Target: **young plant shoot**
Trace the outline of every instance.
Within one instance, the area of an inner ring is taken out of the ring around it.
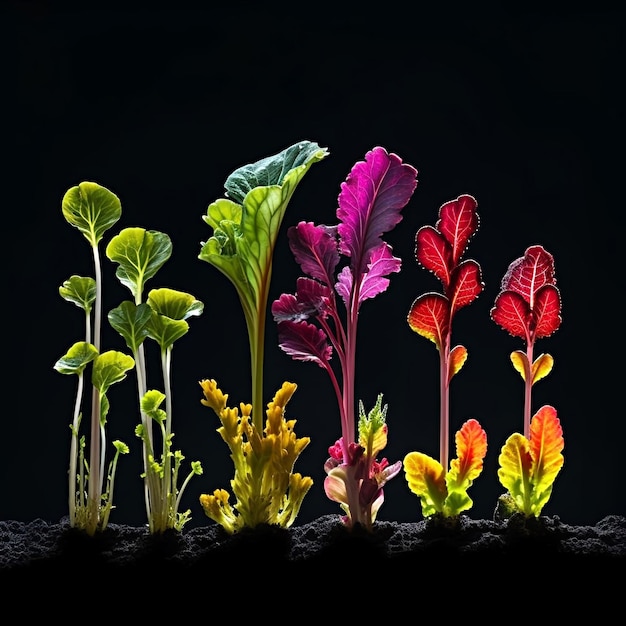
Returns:
[[[341,436],[329,450],[330,457],[325,464],[325,492],[329,499],[339,503],[345,514],[341,520],[351,529],[357,524],[370,531],[384,499],[383,486],[401,470],[401,461],[390,465],[386,459],[378,461],[375,457],[387,444],[386,406],[382,407],[382,395],[378,396],[376,405],[368,415],[360,405],[357,437],[355,421],[355,378],[357,326],[360,309],[365,300],[373,298],[387,289],[391,273],[400,271],[401,259],[393,256],[391,246],[381,238],[402,220],[401,211],[408,203],[417,185],[417,170],[381,147],[376,147],[365,155],[365,160],[357,163],[341,186],[337,210],[338,226],[325,226],[303,221],[288,229],[290,249],[305,276],[298,278],[296,294],[283,294],[272,304],[272,314],[277,323],[280,348],[295,360],[314,362],[328,373],[337,398],[341,423]],[[337,373],[330,361],[335,351],[339,364]],[[338,272],[342,255],[349,260]]]
[[[433,274],[442,283],[442,293],[428,292],[415,299],[410,309],[407,320],[411,329],[434,343],[439,353],[440,415],[439,461],[421,452],[409,452],[404,459],[405,475],[411,491],[419,497],[423,516],[453,520],[474,504],[467,492],[482,470],[487,448],[486,433],[475,418],[467,420],[455,436],[457,458],[452,460],[448,469],[450,382],[467,361],[468,351],[463,345],[452,346],[452,333],[453,319],[459,310],[473,302],[484,289],[479,263],[472,259],[463,259],[468,243],[478,229],[479,223],[476,199],[469,195],[461,195],[455,200],[447,202],[440,207],[438,220],[435,226],[425,225],[416,234],[415,256],[418,263]]]
[[[144,470],[143,475],[145,501],[150,533],[161,533],[169,529],[180,531],[190,518],[191,510],[179,511],[182,495],[192,476],[202,474],[201,464],[197,461],[191,462],[191,470],[179,488],[179,471],[184,458],[180,450],[172,451],[173,396],[171,382],[172,353],[174,343],[189,331],[188,319],[203,312],[203,303],[187,293],[168,288],[152,289],[144,303],[143,298],[145,285],[171,256],[172,246],[169,236],[160,232],[134,227],[124,229],[108,243],[106,253],[109,259],[118,264],[116,274],[121,283],[129,289],[134,301],[124,301],[108,315],[109,324],[123,337],[137,364],[137,381],[141,422],[136,429],[136,435],[142,440]],[[148,389],[144,341],[147,337],[154,340],[160,348],[161,371],[164,393],[155,389]],[[159,427],[156,436],[153,426]],[[165,400],[165,409],[159,408]]]
[[[64,374],[77,374],[78,382],[72,421],[69,472],[69,524],[91,535],[106,529],[113,504],[113,488],[119,455],[128,453],[128,447],[121,441],[114,441],[115,455],[108,467],[105,485],[106,427],[109,404],[106,394],[111,385],[125,379],[127,371],[136,365],[132,357],[114,350],[101,353],[102,276],[99,246],[105,232],[117,222],[121,215],[121,204],[118,197],[107,189],[93,182],[83,182],[67,191],[62,200],[62,213],[68,223],[79,230],[87,240],[92,250],[96,278],[73,275],[59,288],[60,296],[84,310],[85,316],[85,338],[73,345],[68,352],[55,363],[54,369]],[[89,435],[89,454],[85,457],[86,437],[80,434],[83,399],[85,369],[91,365],[91,421]]]
[[[279,153],[237,169],[225,181],[226,196],[210,204],[203,219],[212,229],[212,236],[202,244],[199,259],[213,265],[229,279],[237,291],[247,327],[250,351],[252,404],[240,403],[240,409],[226,407],[227,396],[220,391],[214,378],[200,381],[205,397],[200,402],[214,410],[222,424],[218,431],[230,449],[235,468],[235,475],[231,483],[236,502],[231,506],[228,492],[222,489],[200,496],[200,502],[207,516],[232,533],[246,527],[251,528],[263,523],[289,527],[296,518],[302,501],[312,484],[312,480],[292,471],[296,459],[309,442],[309,438],[296,438],[294,431],[295,420],[285,420],[285,406],[297,387],[286,381],[267,407],[264,420],[264,356],[266,319],[275,245],[287,207],[298,185],[313,164],[325,158],[329,152],[311,141],[301,141]]]
[[[554,482],[564,463],[562,452],[564,445],[563,433],[556,409],[548,404],[543,406],[532,416],[532,388],[535,383],[545,377],[552,371],[554,360],[550,353],[534,357],[534,348],[536,340],[552,335],[561,325],[561,296],[556,284],[554,257],[539,244],[527,248],[524,255],[511,263],[501,282],[501,289],[490,312],[492,320],[512,336],[522,339],[526,345],[526,351],[516,350],[510,354],[511,363],[524,382],[524,403],[523,434],[513,433],[507,440],[500,452],[498,478],[508,492],[499,498],[498,515],[507,518],[518,512],[527,517],[538,517],[551,496]]]

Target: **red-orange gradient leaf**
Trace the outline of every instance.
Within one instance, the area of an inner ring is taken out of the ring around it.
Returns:
[[[477,202],[471,195],[463,194],[455,200],[447,202],[440,207],[439,218],[435,228],[441,232],[450,245],[452,252],[452,266],[457,266],[471,238],[479,227],[479,218],[476,212]]]
[[[468,356],[467,349],[461,345],[457,345],[451,350],[449,355],[449,359],[448,382],[452,379],[455,374],[460,370],[466,361]]]
[[[549,405],[544,405],[534,415],[530,425],[530,452],[533,458],[534,466],[534,476],[535,490],[541,492],[553,483],[564,462],[562,451],[564,447],[562,428],[555,408]]]
[[[487,451],[487,434],[476,419],[468,419],[455,436],[457,458],[451,462],[451,468],[450,472],[456,475],[455,484],[462,485],[470,484],[481,472],[483,468],[483,460]]]
[[[415,252],[416,260],[426,269],[432,272],[447,289],[450,283],[451,278],[450,274],[452,266],[451,247],[440,232],[431,226],[423,226],[417,231]]]
[[[413,331],[426,338],[434,342],[439,350],[443,344],[443,341],[448,331],[449,321],[449,302],[443,295],[436,293],[427,293],[416,298],[412,305],[407,318],[408,324]]]

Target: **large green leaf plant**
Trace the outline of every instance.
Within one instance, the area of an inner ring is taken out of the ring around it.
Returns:
[[[312,485],[312,479],[293,472],[295,460],[310,441],[308,437],[297,438],[294,431],[295,420],[285,419],[285,406],[297,387],[294,383],[285,382],[263,413],[264,355],[266,317],[275,246],[285,212],[295,190],[312,165],[328,156],[328,150],[311,141],[300,141],[279,153],[235,170],[225,181],[226,196],[209,205],[204,220],[212,230],[212,236],[201,244],[200,259],[214,266],[228,278],[237,291],[246,323],[250,350],[252,403],[233,408],[227,406],[228,395],[222,393],[214,378],[200,381],[204,396],[201,402],[214,410],[222,424],[218,431],[230,449],[236,473],[230,484],[237,501],[231,506],[229,493],[222,489],[200,496],[200,502],[207,516],[220,524],[231,533],[263,523],[287,527],[295,520],[304,497]]]

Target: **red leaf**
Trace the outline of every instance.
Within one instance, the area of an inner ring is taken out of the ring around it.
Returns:
[[[471,195],[465,194],[459,196],[456,200],[450,201],[441,206],[439,213],[439,219],[435,228],[444,236],[451,246],[452,262],[453,266],[458,265],[462,256],[466,249],[470,239],[475,233],[479,225],[479,218],[476,212],[477,202]]]
[[[511,263],[502,280],[501,291],[513,291],[521,295],[529,305],[531,310],[534,308],[536,294],[544,285],[556,285],[554,263],[552,255],[539,245],[534,245],[526,249],[524,256],[517,259]]]
[[[450,275],[452,264],[451,247],[441,233],[431,226],[423,226],[418,231],[416,235],[416,242],[415,255],[418,262],[426,269],[430,271],[439,279],[446,290],[450,283]]]
[[[562,320],[560,314],[561,307],[560,294],[557,288],[553,285],[546,285],[539,290],[536,296],[534,309],[533,313],[536,321],[535,336],[537,338],[549,336],[557,330]]]
[[[407,320],[411,329],[420,335],[434,342],[439,350],[443,344],[443,341],[448,331],[449,323],[449,302],[443,295],[436,293],[426,293],[416,299],[412,305]]]
[[[481,270],[479,264],[473,260],[467,260],[460,264],[453,273],[453,280],[450,291],[450,297],[451,307],[450,317],[452,318],[458,310],[474,301],[482,291],[484,287],[481,278]]]
[[[490,311],[491,318],[506,331],[513,336],[527,340],[528,323],[530,315],[529,305],[520,294],[512,291],[504,291],[497,296],[494,307]]]

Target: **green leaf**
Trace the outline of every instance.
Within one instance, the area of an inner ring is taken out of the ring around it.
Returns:
[[[285,177],[294,170],[299,170],[299,179],[312,163],[320,160],[326,157],[328,153],[325,148],[320,148],[318,144],[308,141],[302,141],[295,144],[276,155],[264,158],[252,164],[245,165],[234,171],[227,179],[225,186],[228,195],[235,201],[242,205],[248,192],[257,187],[277,185],[283,185]]]
[[[98,355],[98,349],[92,344],[87,342],[81,341],[76,343],[68,350],[69,351],[54,364],[54,369],[63,374],[81,374],[84,370],[87,364],[94,360]]]
[[[150,390],[145,393],[141,400],[141,411],[143,412],[159,423],[165,422],[166,417],[166,412],[159,408],[165,399],[166,397],[163,393],[158,390]]]
[[[134,359],[130,356],[115,350],[110,350],[100,355],[95,359],[92,374],[92,383],[99,391],[101,395],[104,395],[110,386],[126,378],[126,372],[133,368],[135,364]]]
[[[227,276],[236,287],[247,311],[257,311],[258,299],[266,299],[266,282],[269,278],[273,251],[286,208],[298,184],[312,164],[325,158],[329,152],[314,142],[303,141],[278,154],[238,169],[228,177],[225,187],[231,199],[220,199],[209,206],[204,221],[213,228],[213,235],[202,247],[199,258],[215,266]]]
[[[77,275],[73,275],[59,287],[59,293],[65,300],[73,303],[84,310],[86,313],[90,313],[92,306],[96,299],[96,280],[90,277],[82,277]]]
[[[204,304],[187,293],[168,288],[161,288],[151,290],[148,295],[147,304],[157,313],[175,320],[184,320],[192,316],[200,315],[203,311]]]
[[[225,184],[228,197],[220,199],[209,206],[204,220],[213,230],[213,235],[203,244],[198,258],[214,266],[224,274],[236,288],[245,317],[251,353],[252,385],[252,402],[256,409],[253,420],[257,428],[262,431],[262,411],[258,407],[263,406],[262,389],[264,326],[272,269],[272,259],[277,238],[287,206],[297,186],[313,163],[320,161],[328,155],[327,149],[308,141],[302,141],[278,154],[238,169],[229,176]]]
[[[96,247],[106,231],[120,219],[121,213],[121,203],[118,197],[106,188],[94,182],[81,182],[80,184],[69,189],[65,194],[62,200],[62,213],[67,222],[78,229],[87,239],[92,247]]]
[[[130,350],[135,353],[148,335],[148,327],[152,314],[152,310],[148,304],[144,303],[137,305],[130,301],[124,301],[117,307],[109,312],[108,319],[111,325],[124,339]]]
[[[145,284],[163,265],[170,258],[172,251],[172,244],[168,235],[157,231],[150,231],[137,227],[124,229],[110,241],[106,248],[106,255],[111,261],[120,264],[115,273],[121,283],[129,289],[138,303],[141,299]]]
[[[112,442],[117,451],[121,454],[128,454],[129,452],[129,447],[123,442],[119,440],[115,440]]]
[[[177,340],[188,332],[189,324],[184,320],[175,320],[165,316],[160,315],[153,311],[147,328],[148,332],[148,336],[157,342],[163,351],[167,350]]]

